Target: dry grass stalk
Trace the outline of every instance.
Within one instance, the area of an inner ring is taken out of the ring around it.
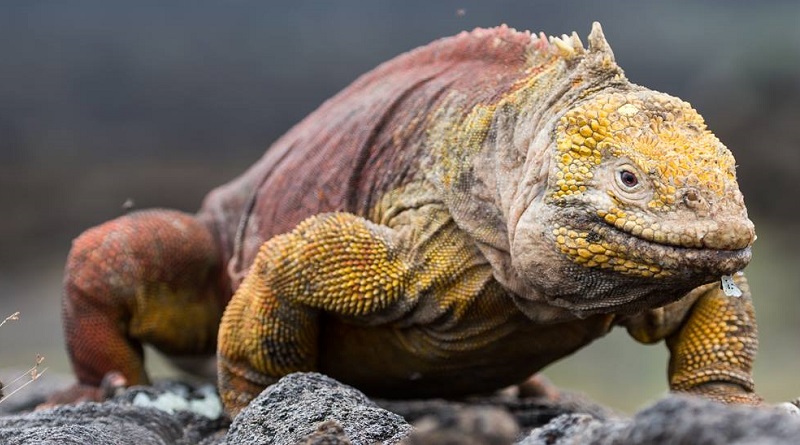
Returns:
[[[17,311],[4,319],[1,323],[0,321],[0,327],[4,325],[6,322],[10,321],[14,321],[19,320],[19,316],[20,312],[18,311]]]
[[[0,383],[0,403],[1,403],[43,375],[48,368],[39,369],[45,358],[37,353],[34,365],[18,377],[7,384]],[[15,312],[0,322],[0,328],[8,321],[15,321],[19,319],[19,312]],[[12,386],[18,383],[24,378],[29,378],[23,381],[9,393],[5,395],[4,391],[7,387]]]

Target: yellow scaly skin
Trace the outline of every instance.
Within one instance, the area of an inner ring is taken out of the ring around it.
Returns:
[[[757,348],[757,331],[754,312],[750,299],[750,290],[743,276],[736,281],[746,295],[745,300],[732,299],[724,294],[715,283],[701,288],[702,296],[696,303],[692,310],[692,316],[681,331],[668,338],[668,344],[672,353],[669,371],[670,387],[675,390],[689,392],[696,388],[707,397],[726,402],[754,403],[760,400],[753,393],[740,393],[736,385],[751,391],[755,388],[751,375],[753,361]]]

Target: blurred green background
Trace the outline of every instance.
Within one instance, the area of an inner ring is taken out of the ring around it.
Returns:
[[[800,396],[800,252],[798,210],[800,157],[800,3],[793,1],[464,1],[305,1],[193,0],[120,2],[103,0],[71,1],[3,0],[0,9],[0,315],[21,311],[21,319],[0,328],[0,366],[27,366],[39,352],[55,371],[68,371],[59,321],[61,269],[72,239],[88,227],[119,215],[123,201],[133,199],[138,207],[170,207],[194,212],[206,191],[234,177],[262,154],[271,142],[319,104],[378,63],[434,39],[477,27],[502,24],[558,35],[576,30],[585,39],[593,20],[601,21],[620,65],[632,81],[682,97],[692,103],[737,157],[740,182],[759,236],[749,273],[760,323],[761,349],[756,371],[758,389],[772,402]],[[663,345],[641,346],[618,331],[546,371],[556,383],[586,392],[604,402],[628,412],[666,392],[666,353]]]

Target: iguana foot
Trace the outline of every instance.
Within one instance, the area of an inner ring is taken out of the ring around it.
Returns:
[[[76,383],[65,389],[50,395],[46,401],[36,407],[37,410],[55,407],[60,405],[73,404],[90,401],[99,402],[106,400],[118,394],[128,386],[128,382],[120,372],[113,371],[106,374],[102,380],[100,386],[94,386]]]
[[[525,381],[516,386],[519,398],[530,398],[534,397],[543,398],[554,402],[559,400],[561,395],[558,387],[551,382],[547,377],[541,374],[534,374]]]
[[[686,391],[677,391],[693,395],[697,395],[708,399],[727,404],[735,404],[755,406],[766,406],[765,400],[755,392],[745,390],[740,386],[734,383],[718,382],[711,382],[696,386]]]

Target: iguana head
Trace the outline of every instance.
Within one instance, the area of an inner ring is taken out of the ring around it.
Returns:
[[[546,292],[555,304],[585,313],[615,309],[625,310],[664,304],[678,298],[693,287],[739,271],[748,264],[755,235],[753,224],[749,219],[736,179],[734,159],[729,150],[707,129],[701,116],[687,103],[668,95],[634,86],[626,90],[596,93],[565,112],[556,123],[551,145],[550,167],[546,186],[537,203],[521,215],[516,232],[540,231],[543,244],[549,244],[555,254],[546,256],[547,265],[524,250],[526,243],[511,244],[516,269],[527,281],[540,285],[544,282],[535,276],[525,277],[526,270],[549,270],[562,279],[545,284]]]
[[[685,295],[689,290],[740,270],[748,264],[755,235],[736,181],[735,162],[729,150],[707,129],[701,116],[685,101],[629,83],[618,64],[599,24],[594,23],[585,48],[576,33],[557,38],[519,33],[504,27],[459,35],[453,42],[454,54],[471,55],[469,70],[449,68],[448,88],[431,117],[426,146],[431,152],[429,174],[459,227],[471,235],[492,267],[495,278],[517,296],[521,308],[532,302],[530,315],[539,310],[541,300],[580,315],[602,312],[625,312],[664,305]]]

